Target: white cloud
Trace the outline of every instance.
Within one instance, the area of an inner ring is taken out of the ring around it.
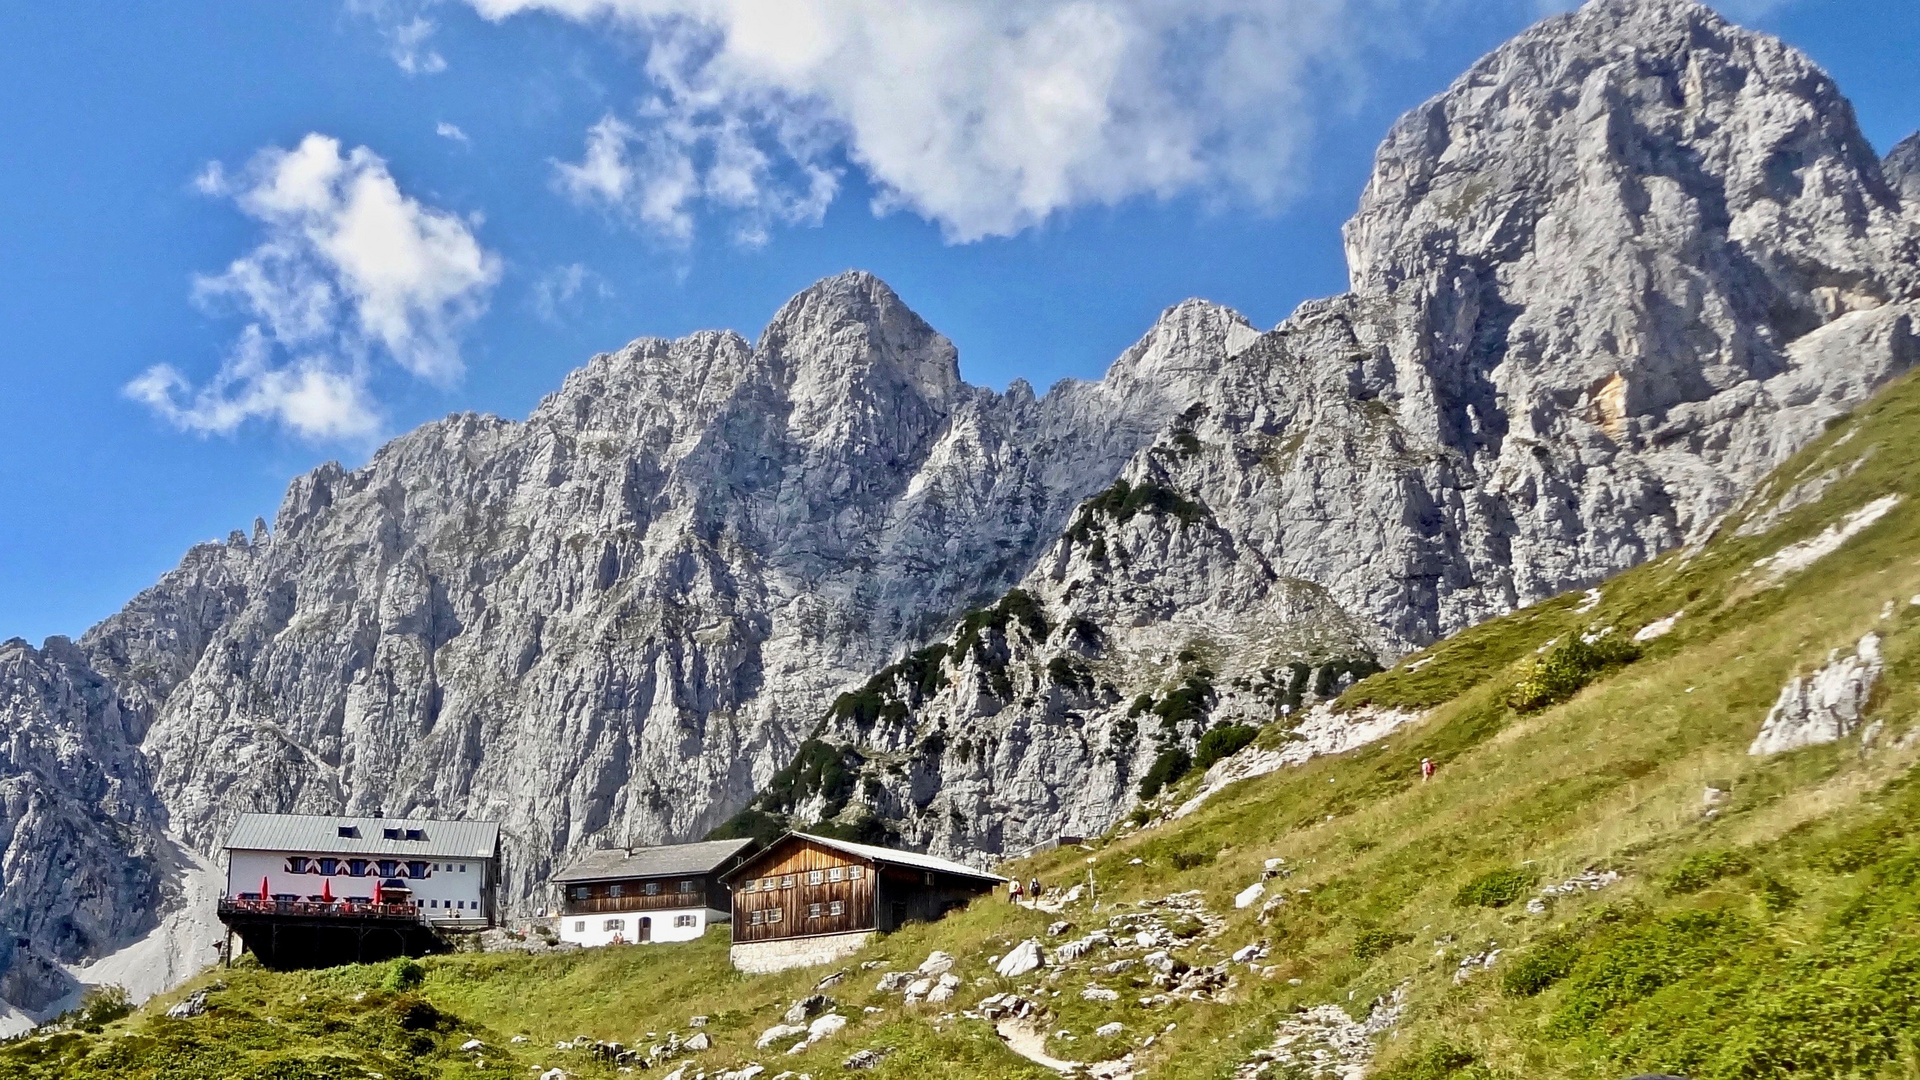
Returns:
[[[407,75],[435,74],[445,71],[448,65],[444,57],[430,45],[438,25],[420,13],[435,0],[345,0],[348,11],[372,19],[386,45],[390,59]]]
[[[464,371],[457,343],[464,329],[481,314],[501,271],[500,259],[480,246],[466,220],[403,195],[381,158],[363,146],[343,154],[339,140],[311,133],[293,150],[270,148],[257,155],[238,178],[210,165],[194,181],[201,192],[229,198],[264,229],[262,243],[218,274],[195,278],[192,296],[208,310],[234,310],[249,321],[218,373],[198,390],[172,365],[157,365],[129,384],[126,392],[180,427],[205,433],[231,431],[250,418],[272,419],[309,438],[335,438],[368,434],[378,427],[377,409],[367,388],[375,366],[383,359],[424,380],[448,386]]]
[[[463,145],[471,145],[471,138],[458,126],[448,121],[441,121],[436,124],[435,131],[437,135]]]
[[[612,297],[612,289],[603,276],[580,262],[553,268],[538,278],[533,284],[532,303],[536,316],[551,324],[560,322],[563,314],[577,309],[587,296],[603,299]]]
[[[653,95],[635,114],[609,114],[590,130],[582,159],[556,166],[560,189],[584,202],[615,210],[667,238],[685,240],[702,205],[732,212],[749,243],[775,224],[817,222],[839,188],[838,162],[851,161],[880,192],[876,211],[906,210],[937,222],[955,242],[1012,234],[1070,208],[1195,191],[1263,208],[1279,206],[1296,188],[1316,105],[1315,74],[1351,65],[1367,41],[1406,35],[1403,16],[1431,5],[1429,0],[468,0],[489,20],[538,9],[638,37]]]
[[[1486,0],[464,0],[488,20],[540,10],[640,41],[651,95],[639,111],[608,114],[589,131],[582,159],[555,166],[558,187],[581,202],[606,208],[673,242],[685,242],[701,208],[727,211],[750,244],[776,224],[818,222],[840,186],[839,166],[850,162],[879,192],[874,211],[908,210],[938,224],[953,242],[1013,234],[1072,208],[1197,192],[1210,200],[1269,210],[1282,206],[1301,186],[1316,115],[1349,106],[1363,92],[1369,67],[1418,48],[1424,35],[1445,33],[1461,12]],[[1518,20],[1574,5],[1577,0],[1492,0]],[[1719,0],[1732,13],[1755,14],[1791,0]]]

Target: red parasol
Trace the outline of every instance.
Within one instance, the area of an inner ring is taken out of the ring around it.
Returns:
[[[330,878],[328,879],[323,879],[323,888],[321,897],[322,903],[333,903],[333,898],[330,887]]]
[[[260,897],[263,901],[271,899],[268,878],[263,875],[261,886]]]

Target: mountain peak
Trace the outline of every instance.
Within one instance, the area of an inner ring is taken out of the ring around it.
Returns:
[[[883,280],[866,271],[851,270],[816,282],[781,306],[761,336],[759,351],[774,363],[779,376],[792,384],[798,397],[834,396],[854,380],[896,380],[929,402],[945,402],[955,397],[964,385],[960,379],[956,348],[918,315]]]

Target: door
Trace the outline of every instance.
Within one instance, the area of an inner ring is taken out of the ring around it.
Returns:
[[[641,917],[639,923],[637,941],[642,942],[649,942],[651,939],[651,917]]]

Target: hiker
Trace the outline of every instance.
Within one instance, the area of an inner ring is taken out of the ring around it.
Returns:
[[[1039,878],[1035,877],[1030,880],[1028,892],[1031,900],[1036,902],[1039,900],[1043,890]]]
[[[1017,904],[1020,900],[1022,892],[1022,887],[1019,879],[1014,879],[1010,882],[1009,891],[1009,896],[1010,902]]]
[[[1423,781],[1431,780],[1437,768],[1431,758],[1423,757],[1420,764],[1420,769]]]

